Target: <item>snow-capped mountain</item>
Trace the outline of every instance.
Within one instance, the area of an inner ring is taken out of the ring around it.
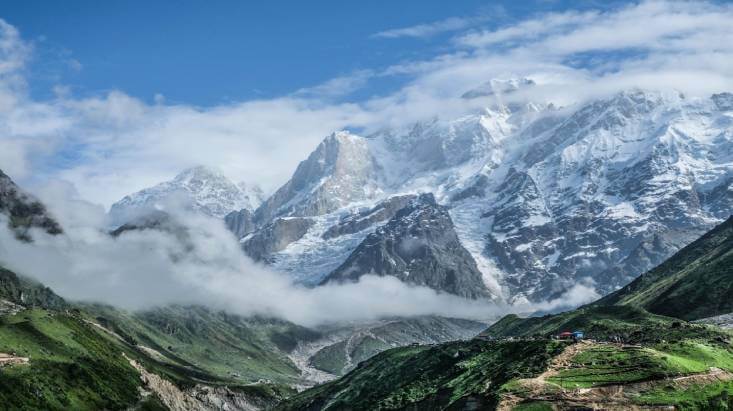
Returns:
[[[707,98],[689,98],[678,93],[631,90],[566,108],[525,100],[504,101],[506,96],[535,84],[530,81],[490,82],[463,97],[485,103],[485,110],[453,120],[434,120],[403,129],[387,130],[364,137],[341,131],[330,136],[298,167],[292,179],[255,211],[255,226],[262,228],[278,218],[305,217],[309,224],[263,259],[307,284],[317,284],[343,264],[368,236],[385,232],[378,229],[395,215],[377,214],[341,233],[338,227],[360,215],[372,215],[380,205],[404,194],[433,193],[440,206],[447,208],[462,245],[471,255],[491,293],[510,301],[553,299],[579,281],[589,281],[604,293],[623,285],[655,265],[733,211],[733,94],[723,93]]]
[[[298,166],[292,178],[271,197],[265,201],[255,214],[255,220],[260,223],[269,221],[274,217],[282,215],[321,215],[364,199],[376,197],[378,188],[376,180],[378,179],[377,163],[370,152],[368,142],[364,139],[345,132],[339,132],[327,137],[308,158]]]
[[[242,183],[236,184],[218,171],[202,166],[198,166],[186,170],[177,175],[174,179],[126,196],[111,207],[110,212],[111,220],[117,224],[123,224],[142,213],[157,209],[163,209],[171,202],[188,205],[192,209],[206,215],[218,218],[224,218],[227,214],[244,209],[252,211],[262,203],[263,194],[259,187]]]

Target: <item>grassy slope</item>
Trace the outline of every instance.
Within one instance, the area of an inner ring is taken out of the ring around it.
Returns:
[[[722,381],[714,378],[708,379],[703,383],[692,383],[676,382],[677,377],[704,375],[714,366],[729,372],[733,371],[733,346],[728,342],[697,340],[685,340],[677,342],[669,342],[639,346],[630,346],[598,344],[574,356],[564,368],[547,378],[547,383],[541,391],[530,391],[516,379],[503,386],[504,394],[524,399],[514,410],[549,409],[560,404],[568,407],[568,397],[575,407],[582,407],[584,396],[576,394],[573,390],[578,388],[599,389],[609,386],[625,385],[627,390],[600,391],[597,395],[604,400],[613,391],[618,410],[618,404],[625,404],[624,407],[647,406],[674,407],[681,410],[722,409],[733,406],[733,380]],[[599,399],[591,394],[584,405],[589,406]],[[560,387],[566,390],[561,396]]]
[[[597,387],[606,385],[629,384],[650,381],[657,381],[670,377],[706,372],[713,366],[733,373],[733,349],[731,332],[711,326],[689,323],[673,318],[656,315],[635,306],[591,305],[569,312],[541,317],[521,318],[513,315],[507,316],[487,329],[482,335],[486,337],[544,337],[565,330],[583,329],[589,337],[604,340],[616,336],[636,346],[605,345],[595,347],[578,355],[572,360],[573,364],[547,380],[568,389]],[[632,400],[636,405],[674,405],[681,409],[699,409],[726,402],[728,393],[733,399],[733,381],[702,385],[696,385],[681,388],[669,383],[664,389],[652,388]],[[530,400],[521,407],[541,407],[545,405],[540,401]],[[521,397],[522,393],[505,390]]]
[[[481,335],[487,337],[499,338],[508,337],[526,337],[530,336],[545,337],[555,335],[562,331],[579,329],[584,331],[588,337],[601,340],[608,340],[616,336],[621,337],[625,341],[633,343],[649,343],[661,340],[679,340],[687,338],[703,338],[712,339],[718,337],[723,332],[715,328],[699,324],[692,324],[673,318],[651,314],[643,309],[632,306],[587,306],[568,312],[540,317],[521,318],[515,315],[506,316],[485,330]]]
[[[137,360],[148,370],[162,376],[184,389],[201,382],[211,385],[225,385],[264,403],[292,394],[292,390],[276,384],[240,385],[235,378],[224,378],[207,368],[180,361],[156,358],[148,353],[89,323],[87,314],[77,310],[66,312],[38,309],[30,309],[11,316],[0,316],[0,351],[30,358],[30,365],[15,365],[1,368],[0,373],[0,403],[9,409],[85,410],[138,408],[143,409],[158,409],[162,408],[153,395],[142,403],[137,389],[142,385],[138,372],[131,367],[125,357]]]
[[[281,409],[459,409],[469,405],[489,409],[497,404],[502,395],[512,395],[527,398],[527,402],[519,404],[519,409],[545,409],[548,404],[528,396],[518,381],[543,372],[551,358],[560,351],[563,343],[543,338],[566,329],[582,329],[592,338],[607,339],[616,335],[638,346],[605,345],[583,352],[572,359],[573,365],[548,378],[550,383],[568,388],[589,387],[655,381],[669,377],[705,372],[712,366],[733,372],[733,350],[730,333],[712,326],[693,324],[673,318],[655,315],[635,306],[589,306],[575,311],[542,317],[524,319],[508,315],[483,333],[483,337],[541,337],[535,340],[509,341],[476,341],[449,343],[431,347],[408,347],[389,350],[365,362],[341,379],[319,386],[299,394],[281,405]],[[683,389],[672,387],[663,392],[652,389],[631,401],[637,404],[672,404],[693,409],[724,397],[723,391],[733,393],[733,383],[727,382],[713,386],[687,387]]]
[[[87,324],[80,316],[64,311],[69,305],[49,289],[37,283],[19,276],[0,267],[0,298],[14,303],[36,308],[24,310],[15,315],[0,315],[0,352],[30,358],[30,364],[6,366],[0,369],[0,403],[7,409],[124,409],[138,404],[140,379],[138,374],[123,357],[120,346],[101,335]],[[158,405],[152,396],[145,404],[148,409],[155,409]]]
[[[612,346],[585,353],[578,360],[582,364],[588,363],[639,364],[645,361],[649,361],[647,369],[675,373],[701,372],[712,366],[733,371],[733,351],[729,341],[733,335],[728,331],[707,325],[682,322],[672,318],[657,316],[634,307],[598,307],[583,309],[551,316],[523,319],[513,316],[507,316],[485,331],[482,335],[499,338],[512,336],[520,337],[554,335],[561,330],[579,328],[584,330],[589,337],[605,340],[610,336],[620,336],[626,343],[637,344],[644,348],[637,351],[619,350]]]
[[[247,319],[207,310],[201,307],[172,307],[133,314],[109,307],[92,305],[73,306],[42,285],[0,268],[0,298],[31,308],[12,315],[0,315],[0,353],[10,353],[31,358],[30,364],[4,367],[0,370],[0,403],[11,409],[123,409],[134,406],[144,409],[159,409],[160,405],[153,396],[140,403],[138,388],[141,384],[139,375],[129,364],[122,354],[141,363],[146,369],[164,377],[181,388],[191,387],[202,380],[213,386],[223,384],[264,402],[290,394],[291,390],[277,384],[239,385],[267,377],[277,382],[291,381],[300,373],[285,354],[299,341],[317,337],[311,331],[285,322],[260,319]],[[140,345],[160,351],[164,356],[160,357],[142,349]],[[99,323],[113,331],[116,336],[90,323]]]
[[[711,365],[729,371],[733,371],[733,347],[729,344],[717,344],[701,340],[685,340],[680,342],[654,344],[645,346],[598,345],[577,355],[573,360],[574,366],[564,370],[550,380],[567,388],[600,386],[605,385],[625,384],[662,379],[667,377],[707,372]]]
[[[498,403],[501,385],[513,379],[531,377],[545,369],[549,360],[561,350],[565,343],[555,341],[517,342],[492,342],[473,340],[469,341],[447,343],[431,347],[425,346],[396,348],[383,352],[361,364],[341,379],[318,386],[295,396],[278,407],[284,410],[358,409],[429,409],[460,408],[470,405],[489,410]]]
[[[0,403],[9,409],[124,409],[138,402],[139,375],[123,357],[120,347],[101,336],[78,317],[34,308],[12,316],[0,317],[0,352],[13,353],[31,358],[29,365],[16,365],[2,368],[0,381]]]
[[[599,300],[595,305],[633,305],[645,308],[653,313],[691,320],[714,316],[733,312],[733,217],[732,217],[683,249],[654,269],[642,275],[625,287]]]
[[[296,380],[301,371],[288,359],[286,353],[294,348],[297,341],[318,337],[312,331],[283,321],[263,319],[248,319],[196,306],[173,306],[137,313],[130,313],[106,306],[86,305],[83,310],[90,314],[92,320],[114,331],[132,344],[151,348],[159,352],[172,362],[187,367],[201,369],[220,378],[246,383],[266,379],[281,383],[290,383]]]
[[[671,389],[668,387],[662,387],[654,389],[644,393],[638,398],[637,403],[641,405],[651,406],[662,404],[668,404],[673,405],[679,410],[729,410],[733,409],[733,382],[729,381],[727,382],[720,382],[702,385],[695,385],[680,389]]]

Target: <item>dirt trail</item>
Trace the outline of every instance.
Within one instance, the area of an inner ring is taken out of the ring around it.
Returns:
[[[0,353],[0,367],[9,365],[22,364],[28,364],[30,360],[28,357],[22,357],[4,353]]]
[[[552,359],[547,369],[537,377],[519,380],[519,384],[528,392],[521,397],[511,394],[507,394],[503,396],[502,400],[497,407],[497,411],[510,411],[520,402],[528,398],[536,398],[551,390],[559,390],[562,388],[557,384],[547,381],[547,379],[558,374],[560,370],[568,367],[574,357],[583,351],[593,346],[595,344],[585,340],[568,346],[558,355]]]
[[[553,358],[546,371],[533,378],[523,379],[519,381],[523,388],[528,390],[528,396],[538,396],[544,394],[550,389],[562,390],[561,386],[546,380],[558,374],[560,370],[564,369],[569,367],[573,358],[580,353],[594,346],[596,344],[588,341],[581,341],[565,348],[562,353]],[[509,410],[513,407],[505,408],[501,408],[504,401],[499,406],[500,410],[504,409]]]
[[[581,352],[600,344],[584,341],[568,347],[559,355],[553,359],[546,371],[534,378],[518,380],[525,392],[520,396],[513,394],[505,394],[496,410],[510,411],[522,401],[531,400],[551,402],[554,408],[559,410],[581,408],[605,410],[665,410],[671,408],[664,406],[640,406],[633,404],[631,397],[652,389],[673,385],[679,389],[683,389],[693,385],[708,384],[716,382],[733,380],[733,374],[727,371],[712,367],[706,372],[643,382],[595,387],[569,390],[565,389],[547,379],[558,374],[561,369],[569,368],[572,364],[572,359]]]
[[[85,319],[83,319],[83,321],[90,325],[91,325],[111,335],[117,339],[121,341],[126,343],[126,340],[121,336],[115,332],[105,327],[98,323]]]
[[[538,376],[530,380],[535,380],[541,383],[547,383],[547,378],[557,375],[560,370],[568,368],[572,362],[572,360],[575,356],[598,344],[583,340],[577,343],[568,346],[557,356],[553,358],[547,370]]]

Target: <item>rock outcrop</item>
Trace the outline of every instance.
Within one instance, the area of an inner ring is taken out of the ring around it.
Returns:
[[[430,287],[437,290],[469,298],[483,298],[491,296],[482,280],[482,275],[470,253],[462,246],[454,230],[453,223],[446,208],[438,204],[432,194],[422,194],[410,202],[383,226],[367,236],[342,265],[326,277],[323,283],[334,282],[356,281],[362,276],[368,274],[395,276],[406,283]]]

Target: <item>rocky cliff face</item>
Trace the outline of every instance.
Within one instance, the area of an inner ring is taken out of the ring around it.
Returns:
[[[468,298],[484,298],[490,295],[482,280],[482,275],[470,253],[462,246],[454,230],[453,223],[445,207],[438,205],[432,194],[423,194],[411,201],[383,226],[367,236],[342,265],[326,277],[325,282],[357,281],[363,275],[369,274],[394,276],[407,283],[426,286]]]
[[[50,216],[44,205],[32,196],[21,189],[5,174],[0,169],[0,213],[5,215],[8,219],[9,227],[15,232],[17,237],[24,240],[31,240],[29,230],[32,228],[39,228],[53,235],[62,233],[62,229],[59,223]]]
[[[367,210],[361,210],[343,217],[339,222],[327,229],[322,238],[326,240],[344,235],[357,233],[377,224],[388,220],[394,217],[397,212],[409,204],[417,196],[413,195],[404,195],[392,197]]]
[[[142,392],[145,397],[154,393],[157,397],[168,409],[186,411],[208,411],[212,410],[239,411],[256,411],[272,407],[275,403],[255,396],[249,396],[244,393],[235,391],[226,386],[209,386],[202,384],[196,384],[195,386],[182,389],[166,379],[157,374],[150,372],[137,361],[129,360],[130,365],[140,373],[140,378],[143,385]]]
[[[256,261],[262,260],[271,254],[285,249],[291,243],[298,240],[303,237],[313,223],[310,219],[297,217],[291,217],[287,218],[278,218],[271,223],[244,239],[242,246],[245,252]]]
[[[7,302],[23,307],[40,307],[48,309],[61,309],[67,307],[67,303],[50,289],[35,281],[18,275],[13,272],[0,267],[0,303]]]
[[[495,189],[486,196],[494,202],[482,215],[491,228],[485,252],[499,262],[510,294],[531,297],[554,295],[584,277],[594,278],[601,292],[607,292],[622,285],[657,264],[698,235],[724,214],[732,212],[725,194],[730,188],[731,116],[717,111],[710,100],[688,100],[678,95],[667,95],[634,90],[591,103],[573,113],[548,132],[529,140],[535,143],[521,150],[521,160],[512,164]]]
[[[225,216],[224,221],[226,226],[237,238],[241,239],[256,229],[253,218],[253,212],[247,209],[243,209],[238,211],[233,211]]]

